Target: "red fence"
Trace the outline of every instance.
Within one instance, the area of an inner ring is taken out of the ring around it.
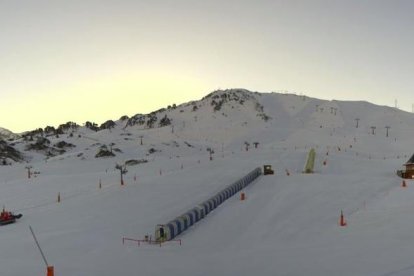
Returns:
[[[182,244],[181,239],[177,239],[173,240],[165,241],[162,242],[149,239],[142,239],[144,240],[135,239],[124,237],[122,239],[122,243],[125,244],[125,241],[131,241],[136,242],[139,247],[142,243],[149,244],[158,245],[161,247],[163,243],[167,243],[174,242],[179,243],[180,247]]]

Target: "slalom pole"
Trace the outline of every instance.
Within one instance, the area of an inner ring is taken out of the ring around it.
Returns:
[[[343,226],[341,227],[347,226],[347,224],[344,218],[343,212],[341,209],[340,220],[340,226]]]
[[[43,252],[35,235],[33,230],[31,226],[29,224],[29,228],[37,246],[41,254],[45,264],[47,268],[47,276],[54,276],[54,267],[49,265]]]

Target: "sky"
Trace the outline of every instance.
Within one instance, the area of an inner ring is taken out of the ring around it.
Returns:
[[[101,123],[110,119],[115,120],[124,115],[131,116],[138,113],[147,113],[169,105],[196,100],[217,89],[242,88],[262,92],[290,92],[328,100],[362,100],[381,105],[396,106],[411,113],[414,102],[411,89],[414,85],[414,55],[412,51],[414,44],[413,16],[414,1],[351,0],[309,1],[212,0],[208,1],[172,0],[35,0],[0,0],[0,126],[18,132],[73,121],[81,125],[87,121]]]

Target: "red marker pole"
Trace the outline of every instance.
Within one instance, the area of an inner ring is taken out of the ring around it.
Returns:
[[[37,239],[31,226],[29,226],[29,228],[37,246],[41,254],[47,268],[47,276],[54,276],[54,267],[49,265],[43,252],[39,244]]]
[[[347,224],[344,218],[343,211],[341,210],[340,222],[340,226],[342,226],[343,227],[347,225]]]

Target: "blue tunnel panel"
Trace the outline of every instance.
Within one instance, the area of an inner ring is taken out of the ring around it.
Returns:
[[[198,216],[195,209],[192,209],[187,213],[190,217],[190,225],[192,225],[198,221],[198,219],[199,221]]]
[[[173,238],[179,234],[179,229],[177,223],[174,221],[172,221],[167,224],[170,225],[173,227],[173,232],[171,234],[172,238]]]
[[[199,215],[199,220],[203,219],[205,216],[205,212],[204,208],[200,207],[196,207],[197,212]]]
[[[174,238],[175,236],[174,230],[174,226],[170,223],[169,222],[166,226],[166,239],[169,240]]]
[[[179,219],[177,219],[181,224],[181,230],[182,228],[181,232],[185,231],[188,227],[187,218],[186,219],[183,215],[177,218]]]
[[[195,216],[192,210],[188,212],[183,216],[187,217],[187,221],[188,219],[187,224],[188,224],[187,228],[193,225],[195,221]]]
[[[216,195],[214,198],[216,202],[216,207],[218,207],[221,203],[221,196],[220,195]]]
[[[215,209],[216,207],[215,201],[213,199],[209,199],[208,202],[209,203],[211,207],[211,211]]]
[[[229,193],[228,189],[226,189],[223,191],[224,197],[224,201],[228,199],[230,196],[229,197]]]
[[[207,201],[205,202],[203,202],[202,205],[204,212],[205,216],[206,215],[210,212],[210,206]]]
[[[176,227],[177,227],[176,236],[180,234],[183,230],[181,222],[177,219],[176,219],[172,222],[175,223]]]

